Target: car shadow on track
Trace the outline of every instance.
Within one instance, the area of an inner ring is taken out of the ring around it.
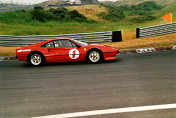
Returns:
[[[23,64],[23,67],[46,67],[51,66],[49,67],[56,66],[69,66],[76,65],[74,66],[81,65],[100,65],[104,64],[117,63],[121,61],[120,59],[116,60],[105,61],[98,63],[94,63],[84,62],[86,61],[82,62],[61,62],[47,63],[44,64],[39,66],[34,66],[28,63]]]

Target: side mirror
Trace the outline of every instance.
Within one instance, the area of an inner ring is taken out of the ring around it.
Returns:
[[[81,46],[77,45],[76,46],[77,48],[81,48]]]

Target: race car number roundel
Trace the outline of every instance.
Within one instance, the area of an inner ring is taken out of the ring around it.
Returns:
[[[71,59],[75,59],[79,58],[79,51],[76,49],[71,49],[69,52],[69,56]]]

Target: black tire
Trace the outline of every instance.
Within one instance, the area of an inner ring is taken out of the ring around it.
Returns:
[[[93,63],[98,63],[102,61],[103,61],[103,55],[101,51],[97,49],[93,49],[88,52],[86,57],[88,62]]]
[[[43,64],[44,64],[45,60],[42,54],[38,53],[33,53],[29,55],[28,58],[29,63],[34,66],[39,66]]]

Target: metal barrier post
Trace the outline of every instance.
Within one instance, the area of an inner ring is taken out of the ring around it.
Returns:
[[[122,40],[122,36],[121,31],[113,31],[112,34],[112,42],[121,42]]]
[[[136,28],[136,38],[140,38],[140,28]]]

